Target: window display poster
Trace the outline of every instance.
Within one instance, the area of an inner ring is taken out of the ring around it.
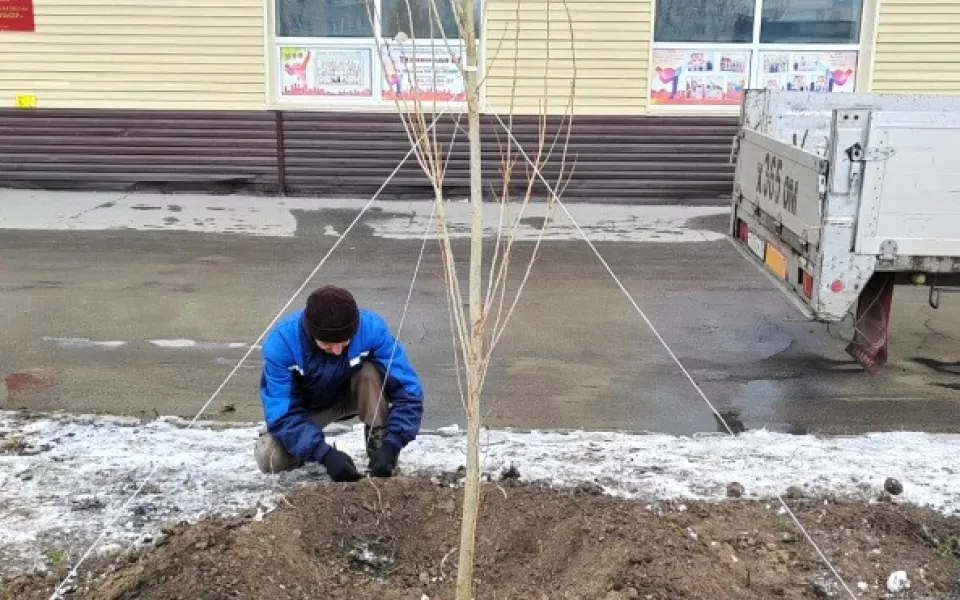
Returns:
[[[345,49],[320,46],[308,47],[280,47],[281,67],[279,73],[280,97],[324,96],[329,97],[368,98],[373,97],[372,72],[372,51],[368,48]]]
[[[650,86],[652,104],[663,105],[739,105],[747,84],[751,51],[654,49]]]
[[[776,51],[760,53],[761,80],[760,85],[766,89],[777,90],[810,91],[820,93],[841,92],[855,92],[858,51]]]
[[[463,45],[455,43],[424,43],[388,41],[381,46],[381,58],[384,69],[384,79],[383,100],[466,101],[464,82],[460,67],[462,61]]]

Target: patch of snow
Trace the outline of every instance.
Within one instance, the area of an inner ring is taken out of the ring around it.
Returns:
[[[460,427],[456,424],[452,424],[454,425],[441,427],[437,429],[437,433],[441,435],[447,435],[451,436],[456,435],[460,433]]]
[[[148,342],[157,347],[165,349],[186,349],[209,350],[241,349],[249,347],[248,343],[238,342],[200,342],[188,339],[155,339]]]
[[[388,556],[379,554],[372,550],[365,544],[360,544],[351,550],[349,554],[354,560],[363,564],[377,568],[393,563],[392,559]]]
[[[169,340],[149,340],[150,343],[161,348],[192,348],[197,346],[197,342],[193,340],[183,339],[171,339]]]
[[[240,359],[238,358],[217,357],[209,361],[213,364],[224,366],[235,367]],[[248,358],[240,368],[250,370],[262,369],[262,362],[254,359]]]
[[[64,549],[75,559],[105,527],[104,543],[128,546],[157,535],[162,524],[173,519],[193,522],[211,514],[234,515],[249,509],[261,519],[291,489],[323,479],[323,468],[315,465],[275,476],[260,474],[252,455],[260,424],[201,423],[186,429],[184,421],[173,417],[144,422],[129,418],[57,415],[38,416],[0,411],[0,438],[20,438],[28,447],[46,450],[26,455],[0,453],[0,572],[43,565],[49,548]],[[768,499],[794,485],[812,496],[821,493],[868,501],[880,493],[886,473],[910,473],[910,485],[898,500],[928,506],[947,514],[960,514],[960,478],[947,475],[960,451],[960,435],[896,432],[825,438],[753,431],[734,437],[720,434],[685,437],[606,432],[485,430],[481,453],[486,472],[494,478],[512,465],[520,471],[521,479],[559,486],[595,485],[610,494],[653,502],[669,500],[724,502],[729,481],[742,481],[752,499]],[[402,471],[430,476],[453,471],[465,463],[465,434],[447,427],[444,433],[424,432],[399,455]],[[363,426],[343,423],[327,429],[327,438],[355,457],[364,457]],[[139,497],[123,506],[155,465],[154,477]]]
[[[898,571],[891,573],[886,584],[888,592],[895,593],[900,592],[910,588],[910,581],[905,571]]]
[[[274,198],[239,195],[211,197],[206,195],[131,193],[0,190],[0,229],[99,231],[123,229],[280,237],[294,237],[299,226],[294,212],[312,212],[339,221],[343,211],[358,212],[367,203],[360,199],[328,198]],[[694,220],[729,214],[729,206],[658,206],[603,203],[601,197],[598,202],[571,204],[568,209],[592,241],[666,243],[705,242],[723,239],[724,233],[693,224]],[[363,223],[377,237],[400,240],[421,240],[434,207],[432,199],[406,202],[380,202],[364,216]],[[543,203],[527,205],[516,230],[517,240],[528,241],[535,240],[547,209]],[[462,202],[447,202],[448,230],[453,238],[469,237],[470,205]],[[579,233],[565,213],[557,208],[544,238],[550,240],[578,240]],[[484,233],[493,239],[499,227],[499,210],[485,211]],[[507,211],[506,225],[512,226],[519,214],[519,204],[513,203]],[[334,223],[323,223],[324,236],[340,236]],[[431,227],[430,238],[436,239],[436,231]]]
[[[145,342],[150,345],[165,350],[193,350],[210,351],[241,350],[251,348],[250,344],[246,342],[205,342],[188,339],[152,339]],[[46,342],[54,344],[62,348],[75,349],[109,349],[113,350],[122,348],[126,351],[135,351],[140,349],[134,341],[128,340],[94,340],[83,337],[45,336],[40,339]],[[252,348],[257,351],[263,346],[256,344]]]
[[[862,591],[866,591],[869,589],[869,585],[865,582],[862,582],[862,581],[857,583],[857,587]]]
[[[595,242],[636,242],[659,243],[704,242],[724,239],[725,233],[691,226],[690,220],[729,214],[726,206],[707,207],[685,206],[643,206],[578,204],[567,208],[588,237]],[[408,212],[395,211],[380,213],[368,223],[375,236],[391,239],[421,240],[430,218],[432,206],[429,202],[410,202]],[[545,204],[527,205],[516,229],[516,239],[524,241],[537,240],[547,208]],[[562,211],[557,209],[543,236],[544,240],[578,240],[580,235],[572,220]],[[468,238],[470,234],[470,205],[449,204],[446,209],[450,222],[447,228],[451,238]],[[485,213],[484,235],[493,239],[500,225],[499,209]],[[511,229],[519,214],[519,206],[511,206],[503,220]],[[431,229],[431,239],[435,238],[435,232]]]
[[[51,343],[63,348],[80,349],[89,349],[93,348],[108,349],[114,349],[122,347],[128,343],[125,341],[114,341],[108,340],[104,341],[92,340],[88,338],[80,337],[63,337],[43,336],[43,341]]]

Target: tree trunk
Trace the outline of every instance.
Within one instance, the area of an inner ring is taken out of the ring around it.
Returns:
[[[471,202],[471,248],[469,278],[469,292],[471,335],[469,354],[466,358],[467,376],[467,466],[458,565],[456,600],[472,600],[475,553],[475,536],[478,512],[480,477],[479,446],[480,420],[480,393],[483,347],[482,271],[483,214],[478,76],[478,63],[473,0],[460,0],[466,58],[465,82],[468,110],[468,135],[470,155]]]
[[[468,407],[467,416],[468,424],[467,469],[464,496],[458,566],[456,600],[472,600],[473,596],[472,591],[475,556],[475,536],[479,505],[480,477],[479,452],[480,417],[480,370],[470,366],[467,376],[467,399]]]

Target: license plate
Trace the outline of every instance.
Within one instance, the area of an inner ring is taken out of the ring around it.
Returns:
[[[765,258],[765,244],[764,240],[752,232],[749,232],[747,236],[747,244],[756,256],[762,260]]]

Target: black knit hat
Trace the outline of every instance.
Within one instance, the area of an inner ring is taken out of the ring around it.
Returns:
[[[359,327],[359,310],[354,298],[348,290],[331,285],[320,288],[311,293],[307,301],[306,308],[303,314],[304,324],[307,331],[313,338],[321,342],[336,343],[346,342],[355,335]]]

